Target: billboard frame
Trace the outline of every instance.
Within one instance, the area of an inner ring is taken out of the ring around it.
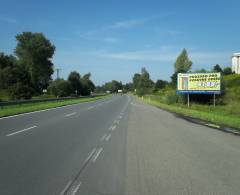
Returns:
[[[221,94],[222,92],[222,85],[221,87],[222,80],[222,76],[221,72],[217,72],[219,75],[220,73],[220,90],[178,90],[178,89],[176,90],[177,94],[187,94],[187,98],[188,108],[190,105],[190,96],[188,95],[193,94],[213,94],[213,103],[215,108],[216,102],[216,94]],[[208,73],[178,73],[177,76],[177,89],[178,87],[179,81],[178,77],[179,79],[179,74],[189,74],[187,75],[194,74],[210,74],[212,73],[210,72]],[[213,75],[215,73],[213,72],[212,72]]]

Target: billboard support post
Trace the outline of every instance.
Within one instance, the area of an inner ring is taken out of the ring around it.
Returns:
[[[189,109],[190,104],[190,100],[189,93],[187,95],[187,103]]]

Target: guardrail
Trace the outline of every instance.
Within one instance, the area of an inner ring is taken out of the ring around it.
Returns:
[[[18,105],[20,106],[24,104],[36,103],[45,102],[52,102],[56,101],[71,100],[85,98],[90,98],[106,95],[104,94],[97,94],[99,95],[84,96],[74,97],[70,97],[54,98],[39,99],[25,100],[20,100],[10,101],[6,101],[0,102],[0,108],[2,108],[6,106],[11,106]]]

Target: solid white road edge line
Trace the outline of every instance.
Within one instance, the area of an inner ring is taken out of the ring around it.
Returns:
[[[97,159],[100,154],[103,150],[103,148],[99,148],[97,152],[95,154],[92,160],[92,162],[96,162]]]
[[[18,131],[8,134],[5,136],[10,136],[18,134],[32,129],[37,127],[38,126],[33,126],[19,131]]]

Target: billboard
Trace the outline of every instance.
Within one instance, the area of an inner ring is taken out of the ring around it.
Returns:
[[[177,84],[177,92],[180,93],[186,93],[207,94],[220,94],[221,92],[221,73],[178,73]]]

